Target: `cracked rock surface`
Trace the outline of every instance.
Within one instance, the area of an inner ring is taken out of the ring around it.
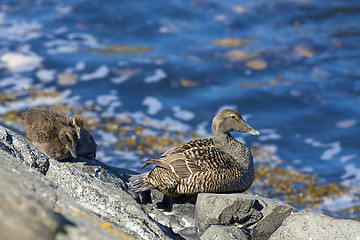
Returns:
[[[27,139],[0,125],[0,239],[15,240],[30,240],[101,239],[105,240],[120,239],[186,239],[190,240],[203,239],[225,240],[238,239],[250,240],[283,239],[360,239],[360,222],[351,220],[336,219],[317,213],[299,211],[291,205],[267,198],[239,193],[223,194],[205,193],[177,198],[166,197],[156,189],[139,194],[135,194],[129,190],[126,183],[129,175],[137,173],[127,170],[109,166],[97,160],[83,158],[61,162],[53,160],[33,147]]]

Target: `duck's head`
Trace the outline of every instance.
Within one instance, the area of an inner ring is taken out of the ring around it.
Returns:
[[[260,133],[252,128],[249,124],[247,124],[241,116],[236,110],[229,109],[225,109],[223,110],[222,110],[214,117],[212,125],[212,129],[213,135],[214,135],[219,132],[228,134],[231,132],[241,132],[248,133],[254,135],[260,135]]]
[[[78,137],[80,140],[81,131],[84,125],[84,118],[82,116],[78,115],[73,115],[75,116],[71,116],[69,119],[70,122],[75,129]]]
[[[61,129],[59,133],[59,138],[62,144],[64,144],[66,148],[70,151],[71,155],[76,159],[77,157],[75,149],[77,144],[78,144],[78,137],[76,132],[73,128],[69,127],[65,127]]]

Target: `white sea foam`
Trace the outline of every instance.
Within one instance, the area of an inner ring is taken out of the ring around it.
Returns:
[[[169,117],[165,117],[165,118],[161,120],[161,119],[152,118],[140,111],[136,111],[138,112],[128,113],[116,113],[115,116],[123,118],[128,117],[132,118],[137,124],[154,128],[155,129],[161,129],[166,126],[166,130],[171,131],[188,131],[190,130],[190,126],[174,119]]]
[[[342,149],[341,148],[340,142],[323,143],[322,143],[311,138],[307,138],[306,140],[305,138],[305,143],[309,144],[314,147],[321,148],[328,148],[328,149],[324,151],[320,157],[320,159],[325,160],[332,160],[334,156],[340,153]]]
[[[0,24],[4,24],[5,23],[5,19],[6,15],[4,12],[0,12]]]
[[[101,95],[97,96],[97,103],[102,106],[106,106],[110,104],[111,102],[118,101],[118,97],[115,95],[111,95],[107,94],[109,95]]]
[[[36,21],[28,22],[21,20],[22,21],[17,20],[13,21],[7,21],[5,15],[2,15],[2,18],[0,24],[0,39],[5,39],[11,41],[25,42],[34,39],[41,37],[43,35],[42,26],[39,22]]]
[[[68,28],[64,26],[63,26],[59,28],[54,31],[55,34],[62,34],[68,31]]]
[[[77,62],[74,68],[74,70],[79,71],[80,71],[84,70],[86,65],[84,61],[80,61],[78,62]]]
[[[281,137],[277,132],[276,134],[276,129],[260,129],[259,131],[261,135],[259,136],[259,140],[262,141],[273,140],[277,140],[281,139]]]
[[[33,79],[19,75],[16,75],[14,76],[1,79],[0,84],[0,89],[4,89],[6,88],[11,91],[19,91],[24,90],[24,88],[28,87],[33,84]]]
[[[143,105],[148,106],[147,114],[148,113],[150,115],[156,115],[163,107],[161,101],[156,98],[152,96],[146,96],[142,103]]]
[[[99,48],[103,46],[99,45],[97,38],[89,34],[85,33],[71,33],[68,35],[68,39],[73,40],[75,40],[82,44],[81,45],[93,48]]]
[[[319,157],[323,160],[330,160],[336,155],[341,152],[341,149],[340,142],[334,142],[327,145],[331,147],[330,148],[324,151],[322,155]]]
[[[72,12],[73,10],[74,9],[70,6],[57,5],[56,8],[55,8],[58,13],[66,15],[64,14],[68,14]]]
[[[5,63],[6,68],[10,71],[15,72],[22,72],[31,71],[35,69],[40,65],[43,60],[43,58],[35,54],[30,52],[26,54],[18,52],[9,52],[1,56],[1,60]]]
[[[193,112],[186,110],[181,109],[181,107],[179,106],[174,106],[172,109],[174,113],[174,117],[175,117],[182,120],[187,121],[188,121],[194,118],[195,114]]]
[[[111,133],[106,131],[100,130],[98,130],[98,134],[101,138],[102,139],[98,142],[102,144],[101,145],[105,147],[109,147],[113,145],[117,142],[117,138]]]
[[[111,79],[111,83],[112,82],[116,84],[119,84],[123,82],[124,82],[130,78],[130,76],[119,76],[121,77],[116,77]]]
[[[45,47],[48,48],[47,53],[49,54],[53,54],[53,55],[61,53],[72,53],[78,51],[79,47],[79,43],[75,41],[72,41],[60,39],[56,39],[56,40],[49,41],[44,44]]]
[[[109,104],[106,109],[102,111],[101,116],[105,117],[109,117],[113,116],[115,112],[115,108],[119,107],[123,104],[119,101],[114,101]]]
[[[158,82],[166,78],[167,76],[167,74],[161,69],[156,69],[153,75],[149,76],[144,79],[145,83],[153,83]]]
[[[96,100],[99,105],[104,107],[103,108],[102,111],[101,116],[105,117],[114,115],[116,111],[115,110],[116,108],[121,106],[122,104],[117,95],[117,91],[114,90],[109,93],[111,94],[101,95],[97,96]]]
[[[340,162],[344,163],[345,162],[349,161],[358,157],[358,155],[356,154],[350,154],[352,155],[347,155],[340,157]]]
[[[349,208],[354,206],[359,203],[353,201],[354,198],[355,197],[350,194],[348,195],[340,195],[339,197],[335,198],[325,198],[324,200],[319,208],[325,209],[329,211],[338,211],[340,207],[340,209],[342,209]]]
[[[197,134],[201,136],[206,136],[210,133],[207,130],[207,128],[209,124],[207,121],[203,121],[205,122],[202,122],[198,124],[196,129],[195,132]]]
[[[86,65],[84,61],[80,61],[76,63],[74,67],[67,68],[66,67],[65,72],[71,74],[75,72],[83,71],[85,69]]]
[[[39,69],[36,73],[36,77],[42,82],[50,82],[54,80],[55,78],[56,70],[44,69]]]
[[[104,78],[108,75],[110,71],[108,67],[104,65],[103,65],[99,67],[92,73],[87,74],[83,74],[80,78],[82,81],[89,81],[91,80]]]
[[[340,178],[345,180],[341,183],[348,185],[353,184],[358,185],[360,182],[360,168],[358,168],[354,165],[356,164],[346,164],[344,167],[345,172],[346,173],[341,176],[342,177]]]
[[[9,103],[5,106],[0,105],[0,115],[4,114],[9,111],[13,110],[18,112],[25,109],[46,105],[50,106],[57,103],[61,101],[64,102],[73,103],[79,101],[79,96],[71,96],[71,91],[72,90],[68,89],[60,93],[60,97],[44,97],[36,98],[34,99],[30,97],[23,99],[23,101],[17,101],[11,102]],[[44,91],[51,91],[51,88],[47,89],[44,89]],[[0,81],[1,84],[3,82],[1,81]]]

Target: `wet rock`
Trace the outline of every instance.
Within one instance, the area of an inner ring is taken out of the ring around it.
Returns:
[[[203,193],[198,195],[197,201],[195,207],[195,222],[201,236],[211,225],[224,225],[239,224],[247,228],[251,231],[251,235],[256,239],[268,239],[273,232],[280,226],[284,219],[292,213],[297,211],[294,207],[274,200],[257,196],[243,194],[239,193],[229,194],[223,194]]]
[[[300,239],[315,239],[319,240],[338,239],[346,240],[355,239],[360,239],[360,222],[352,220],[337,219],[321,214],[311,212],[301,211],[302,212],[295,213],[289,216],[277,230],[271,235],[270,239],[274,240],[279,239],[287,240]]]

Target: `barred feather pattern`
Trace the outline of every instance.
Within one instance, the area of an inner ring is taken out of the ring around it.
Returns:
[[[134,176],[130,178],[130,187],[137,192],[144,191],[150,189],[155,188],[167,195],[176,197],[185,194],[196,194],[202,192],[242,192],[248,189],[252,182],[254,177],[252,164],[247,170],[242,169],[240,164],[235,161],[227,154],[214,147],[214,143],[212,139],[200,139],[191,141],[179,147],[170,150],[159,157],[145,161],[146,164],[153,164],[158,165],[152,171],[142,174]],[[162,166],[161,159],[177,154],[181,157],[180,161],[191,166],[193,164],[190,168],[192,172],[187,169],[186,173],[182,175],[178,173],[179,169],[173,169],[170,167]],[[243,158],[252,161],[252,156],[250,150],[243,144],[239,143],[242,147],[238,149],[240,156],[244,156]]]
[[[142,191],[155,188],[167,195],[175,197],[185,194],[195,194],[203,192],[242,192],[247,190],[252,184],[254,177],[253,157],[249,148],[244,144],[237,141],[229,134],[228,130],[213,132],[215,138],[210,138],[194,140],[169,150],[159,157],[153,158],[146,160],[144,168],[151,164],[155,164],[155,168],[149,172],[130,177],[129,187],[136,192]],[[219,128],[217,125],[215,129],[221,129],[221,123]]]

